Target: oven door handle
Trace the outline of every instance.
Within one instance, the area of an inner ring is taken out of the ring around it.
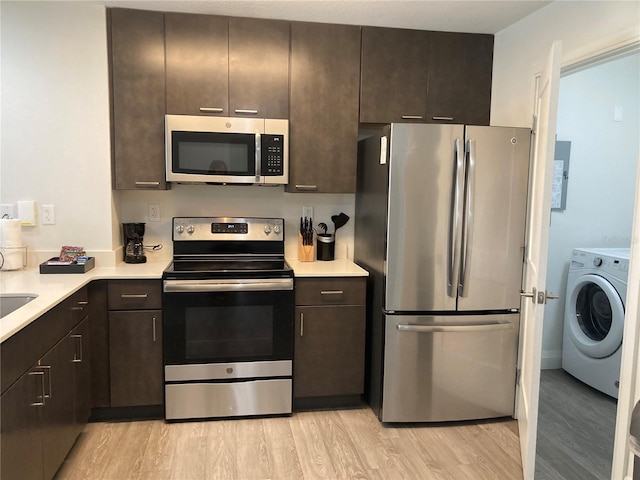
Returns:
[[[293,279],[287,278],[285,279],[244,279],[240,280],[236,279],[196,280],[165,280],[163,283],[163,290],[168,293],[177,292],[218,292],[241,291],[278,291],[293,290]]]

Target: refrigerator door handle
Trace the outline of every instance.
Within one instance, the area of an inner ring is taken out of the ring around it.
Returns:
[[[408,332],[427,333],[450,332],[468,332],[491,331],[513,329],[513,323],[488,323],[490,324],[460,325],[431,325],[427,326],[423,325],[419,325],[397,324],[397,330]]]
[[[466,289],[468,283],[470,270],[469,268],[471,252],[471,239],[473,231],[474,209],[475,179],[475,140],[468,140],[466,149],[465,182],[464,217],[462,230],[461,251],[461,266],[459,288],[458,292],[460,296],[465,297],[468,293]]]
[[[458,275],[460,270],[459,261],[462,216],[462,197],[464,190],[464,153],[461,147],[461,139],[456,139],[454,143],[454,170],[451,203],[451,211],[448,252],[447,271],[447,293],[449,297],[456,298],[458,289]]]

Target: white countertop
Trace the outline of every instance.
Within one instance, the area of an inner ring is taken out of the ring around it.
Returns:
[[[301,262],[296,259],[288,258],[285,260],[293,269],[296,277],[359,277],[368,276],[368,272],[350,260],[345,258],[328,261]]]
[[[39,266],[15,271],[0,271],[0,293],[35,294],[39,296],[19,309],[0,319],[0,342],[2,342],[65,299],[93,280],[114,279],[160,279],[164,270],[170,265],[171,256],[149,256],[146,264],[129,264],[121,263],[114,267],[102,267],[98,266],[83,274],[39,274]],[[340,259],[328,262],[324,261],[300,262],[296,259],[286,259],[293,269],[296,277],[315,277],[367,276],[368,272],[347,259]]]

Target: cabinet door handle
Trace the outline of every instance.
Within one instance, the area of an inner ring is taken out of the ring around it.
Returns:
[[[33,371],[28,373],[29,376],[40,376],[41,382],[41,395],[40,399],[43,401],[30,403],[30,406],[44,406],[45,404],[45,389],[44,372],[42,371]]]
[[[121,294],[121,298],[126,299],[144,299],[148,298],[148,294],[144,293],[146,294]]]
[[[402,119],[417,120],[422,120],[423,118],[423,116],[419,115],[402,115],[401,117]]]
[[[344,291],[342,290],[333,290],[331,291],[320,291],[321,295],[340,295],[344,294]]]
[[[71,309],[73,311],[83,311],[84,307],[82,306],[72,306]]]
[[[50,398],[52,398],[52,367],[49,365],[38,365],[37,368],[43,370],[43,375],[47,372],[48,388],[48,392],[47,394],[44,388],[44,376],[43,379],[43,399]]]
[[[443,116],[433,116],[432,119],[438,121],[453,121],[454,119],[453,117]]]
[[[87,301],[79,301],[76,303],[80,306],[85,306],[89,304],[89,302]]]
[[[295,187],[298,190],[302,190],[313,191],[318,189],[317,185],[312,185],[296,184]]]
[[[82,335],[78,334],[74,334],[69,337],[74,338],[77,340],[74,355],[73,363],[82,363],[83,359],[83,352]]]
[[[152,331],[153,341],[155,344],[156,340],[156,318],[155,315],[152,319]]]
[[[136,181],[135,183],[136,187],[158,187],[160,184],[160,182],[158,181]]]
[[[199,110],[204,113],[221,113],[223,112],[223,108],[217,107],[200,107]]]
[[[300,336],[303,337],[304,333],[304,315],[302,312],[300,315],[301,319]]]
[[[237,114],[243,114],[256,115],[258,114],[258,110],[244,109],[236,109],[233,111]]]

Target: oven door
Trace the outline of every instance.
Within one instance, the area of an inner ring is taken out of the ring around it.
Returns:
[[[293,341],[294,301],[292,277],[272,279],[216,280],[164,280],[163,344],[165,365],[204,364],[293,360]]]

